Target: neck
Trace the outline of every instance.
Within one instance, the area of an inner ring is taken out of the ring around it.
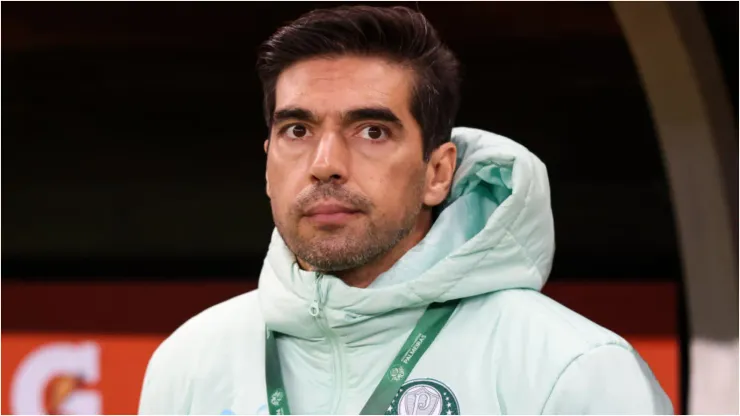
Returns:
[[[372,262],[357,268],[335,272],[334,275],[341,279],[347,285],[360,288],[366,288],[381,274],[388,270],[408,251],[418,244],[426,235],[431,227],[432,219],[432,215],[431,210],[423,210],[419,215],[417,223],[410,233],[393,248],[389,252]],[[311,267],[298,258],[299,265],[305,270],[311,270]]]

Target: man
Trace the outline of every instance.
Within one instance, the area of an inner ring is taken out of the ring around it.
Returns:
[[[649,369],[627,342],[539,293],[550,271],[554,249],[554,234],[545,166],[532,154],[507,138],[468,128],[452,129],[459,101],[458,63],[422,15],[408,9],[355,6],[313,12],[282,28],[265,43],[257,65],[264,88],[264,109],[270,135],[264,146],[267,156],[267,190],[276,227],[260,277],[258,289],[211,308],[187,322],[160,346],[149,363],[140,404],[140,413],[177,414],[292,414],[505,414],[672,413],[671,405]]]

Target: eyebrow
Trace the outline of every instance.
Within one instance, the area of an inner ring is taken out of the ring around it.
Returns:
[[[342,116],[344,123],[349,124],[361,121],[383,121],[395,124],[399,127],[403,128],[403,125],[399,118],[389,109],[385,107],[369,107],[365,108],[361,108],[350,110]]]
[[[310,122],[315,123],[318,121],[318,117],[310,111],[302,108],[288,108],[275,111],[272,118],[272,124],[276,124],[288,120],[296,120]]]
[[[386,107],[364,107],[350,110],[341,115],[343,124],[349,124],[364,121],[383,121],[395,124],[403,129],[403,125],[398,116],[395,115],[392,110]],[[295,120],[313,123],[319,123],[319,117],[309,110],[299,107],[282,109],[275,111],[272,118],[272,123],[275,124],[289,120]]]

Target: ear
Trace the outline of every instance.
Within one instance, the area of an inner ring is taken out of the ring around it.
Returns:
[[[268,199],[271,199],[271,193],[269,181],[269,176],[268,178],[267,172],[265,176],[266,178],[266,194],[268,197]]]
[[[457,152],[456,147],[453,142],[447,142],[435,149],[430,156],[427,166],[426,177],[426,189],[423,202],[425,205],[433,207],[442,203],[447,196],[455,173]]]
[[[267,196],[271,199],[271,194],[269,182],[269,176],[267,172],[267,167],[265,172],[266,186],[266,192]],[[264,150],[266,154],[268,153],[269,145],[269,139],[264,141]]]

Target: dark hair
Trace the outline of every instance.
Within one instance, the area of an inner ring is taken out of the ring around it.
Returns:
[[[346,55],[379,56],[412,68],[417,75],[412,94],[410,111],[422,129],[424,157],[426,161],[432,151],[449,140],[459,105],[460,87],[459,63],[454,55],[440,40],[435,30],[422,14],[405,7],[342,6],[337,8],[314,10],[283,27],[262,44],[257,64],[257,70],[264,89],[264,116],[269,129],[272,124],[272,117],[275,107],[275,89],[278,77],[283,70],[299,61],[314,57]]]

